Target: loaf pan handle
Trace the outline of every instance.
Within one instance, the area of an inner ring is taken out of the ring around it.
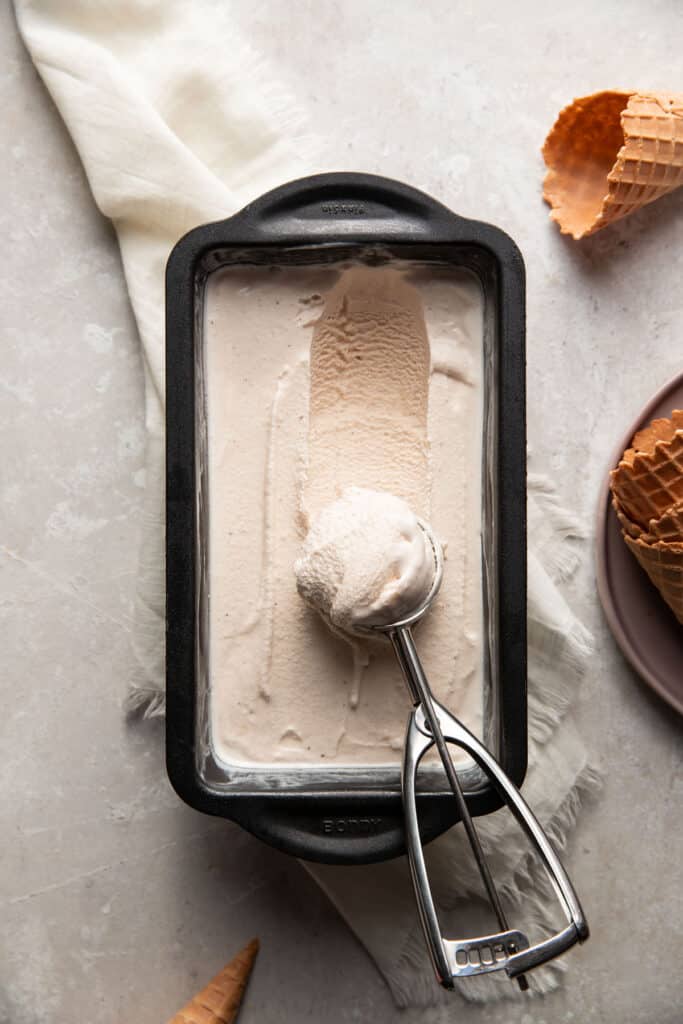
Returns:
[[[321,794],[300,802],[284,796],[282,801],[264,800],[252,796],[241,806],[233,808],[232,817],[243,827],[263,841],[288,853],[313,862],[353,865],[387,860],[405,853],[404,817],[400,795],[382,794],[378,800],[360,801],[357,794],[331,797]],[[454,823],[453,802],[436,794],[431,797],[420,797],[420,830],[423,842],[429,842]]]
[[[471,236],[471,222],[456,215],[429,196],[416,189],[394,180],[367,174],[340,172],[313,176],[290,182],[266,194],[247,206],[232,222],[239,221],[255,235],[260,235],[272,242],[299,242],[305,239],[313,243],[319,238],[325,242],[349,240],[363,241],[399,239],[421,241],[432,240],[447,221],[449,241],[457,241],[458,223],[462,226],[463,241]]]

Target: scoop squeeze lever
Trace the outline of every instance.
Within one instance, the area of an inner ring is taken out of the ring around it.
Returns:
[[[411,628],[429,609],[439,589],[443,573],[442,548],[425,522],[419,523],[431,544],[434,555],[434,578],[429,592],[419,607],[399,621],[373,628],[386,633],[392,644],[413,702],[405,739],[402,773],[402,788],[407,848],[412,879],[422,927],[437,978],[444,987],[452,988],[455,979],[503,970],[525,990],[528,986],[523,973],[552,959],[589,936],[588,925],[573,886],[547,836],[518,790],[489,751],[464,725],[433,698],[412,637]],[[543,864],[567,920],[567,926],[551,937],[532,945],[524,933],[509,927],[448,749],[449,742],[467,752],[486,775],[527,836]],[[500,930],[496,933],[466,939],[447,939],[442,933],[430,888],[419,829],[416,801],[416,780],[420,761],[432,746],[436,746]]]

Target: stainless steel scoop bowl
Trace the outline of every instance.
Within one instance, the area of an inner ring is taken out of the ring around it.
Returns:
[[[371,627],[387,635],[392,644],[414,705],[407,726],[402,769],[402,793],[405,819],[406,843],[416,899],[427,944],[438,979],[445,988],[452,988],[455,979],[504,969],[524,990],[529,986],[523,973],[549,960],[589,937],[588,925],[573,887],[548,838],[518,790],[486,747],[456,718],[434,699],[414,643],[411,628],[427,613],[438,593],[443,577],[443,552],[440,544],[427,524],[419,521],[434,553],[434,577],[428,594],[416,609],[398,621]],[[485,773],[530,840],[548,875],[568,922],[564,930],[532,946],[523,932],[510,929],[474,825],[448,747],[449,742],[466,751]],[[448,939],[443,936],[430,888],[419,829],[416,801],[417,771],[422,758],[432,746],[436,746],[500,930],[488,935],[464,939]]]

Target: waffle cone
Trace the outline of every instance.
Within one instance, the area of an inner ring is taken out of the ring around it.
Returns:
[[[644,532],[641,526],[630,519],[623,510],[615,494],[612,494],[612,505],[624,535],[628,535],[635,539],[642,537]]]
[[[169,1024],[233,1024],[237,1017],[244,993],[259,947],[258,940],[254,939],[228,964],[184,1007],[173,1017]]]
[[[608,91],[577,99],[561,111],[545,142],[542,152],[548,170],[544,180],[543,197],[551,207],[551,218],[557,222],[561,232],[578,239],[587,236],[672,191],[683,183],[683,93]]]
[[[648,533],[655,541],[660,541],[671,544],[683,544],[683,502],[680,502],[670,508],[657,519],[652,519],[649,524]]]
[[[610,473],[610,486],[623,514],[647,533],[651,519],[657,520],[683,500],[683,429],[677,429],[668,440],[655,440],[649,451],[638,451],[632,448],[625,452],[617,467]]]
[[[683,429],[683,410],[673,410],[670,418],[660,418],[652,420],[650,424],[635,434],[630,447],[624,454],[624,459],[632,462],[633,458],[637,452],[653,455],[657,441],[670,441],[677,430]]]
[[[648,544],[642,539],[635,539],[626,534],[624,538],[630,550],[671,609],[679,622],[683,625],[683,543],[671,544],[659,541],[653,544]]]

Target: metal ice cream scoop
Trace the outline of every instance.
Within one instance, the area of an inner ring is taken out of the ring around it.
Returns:
[[[446,988],[452,988],[455,979],[504,969],[524,990],[529,986],[523,973],[542,964],[589,937],[588,925],[573,887],[547,836],[516,787],[486,747],[456,718],[434,699],[414,643],[411,628],[429,609],[439,591],[443,574],[443,553],[439,543],[426,523],[420,520],[420,525],[431,545],[434,557],[434,576],[430,590],[422,602],[412,613],[393,623],[372,628],[387,634],[402,670],[413,704],[406,733],[402,770],[402,788],[408,857],[421,921],[432,961],[439,980]],[[510,929],[448,749],[449,742],[467,752],[487,776],[530,840],[548,875],[568,922],[564,930],[532,946],[523,932]],[[433,745],[437,748],[484,885],[498,921],[500,932],[469,939],[448,939],[443,936],[431,892],[420,835],[416,803],[417,772],[421,759]]]

